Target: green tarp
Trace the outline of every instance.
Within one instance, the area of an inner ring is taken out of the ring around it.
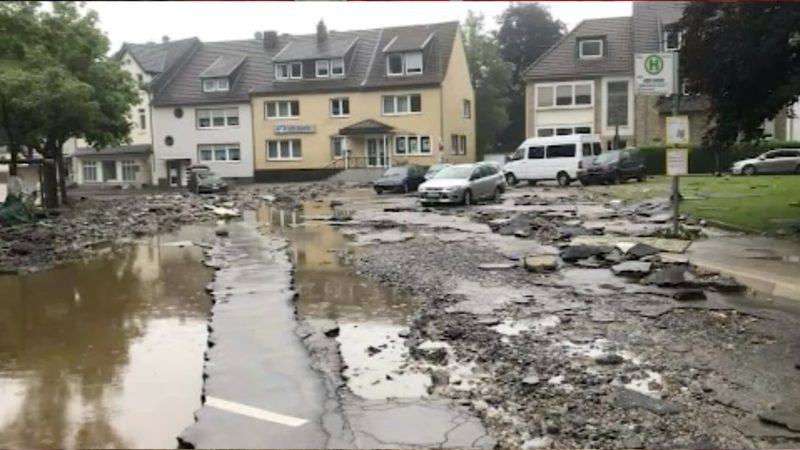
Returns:
[[[9,194],[2,205],[0,205],[0,226],[8,226],[32,222],[34,217],[19,197]]]

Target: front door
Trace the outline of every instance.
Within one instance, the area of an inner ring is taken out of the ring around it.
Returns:
[[[181,165],[179,160],[167,160],[167,175],[169,186],[173,187],[177,187],[182,185],[181,180],[182,182],[181,169]]]
[[[367,167],[386,167],[386,151],[383,138],[367,138]]]

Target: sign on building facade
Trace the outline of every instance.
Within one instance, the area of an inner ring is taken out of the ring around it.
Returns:
[[[306,134],[315,132],[315,125],[311,124],[276,124],[273,128],[274,134]]]
[[[635,77],[636,91],[638,95],[647,95],[658,96],[669,95],[674,92],[675,64],[675,53],[647,53],[647,54],[635,54]]]

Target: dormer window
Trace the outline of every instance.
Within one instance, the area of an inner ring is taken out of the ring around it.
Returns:
[[[228,78],[209,78],[203,80],[203,92],[225,92],[229,91],[229,82]]]
[[[583,39],[578,42],[579,50],[579,59],[596,59],[604,57],[604,41],[601,39]]]
[[[302,79],[302,62],[293,62],[289,63],[285,63],[275,64],[275,76],[276,80],[298,79]]]
[[[288,64],[276,64],[275,67],[275,78],[278,80],[285,80],[289,78],[289,69],[287,65]]]
[[[315,62],[316,76],[318,78],[325,78],[329,77],[330,73],[330,60],[318,60]]]
[[[395,53],[387,55],[387,75],[391,76],[414,75],[418,75],[423,73],[423,54],[420,50],[415,52]]]
[[[345,73],[344,66],[344,61],[341,57],[337,59],[332,59],[330,63],[330,72],[332,77],[344,77]]]

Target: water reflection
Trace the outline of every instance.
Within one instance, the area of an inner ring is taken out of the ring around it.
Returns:
[[[29,275],[0,277],[0,440],[0,447],[175,447],[175,436],[193,421],[193,411],[199,407],[208,310],[211,305],[203,289],[212,274],[200,264],[201,253],[198,247],[176,248],[160,247],[158,237],[151,241],[110,250],[96,258]]]

